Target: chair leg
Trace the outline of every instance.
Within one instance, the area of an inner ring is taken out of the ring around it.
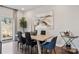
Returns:
[[[48,54],[48,49],[44,49],[46,54]]]
[[[25,52],[26,54],[27,50],[28,45],[26,45],[25,48]]]
[[[36,51],[35,49],[36,53],[37,55],[38,53],[38,49],[36,45]]]
[[[35,54],[36,48],[36,46],[34,46],[32,50],[32,53]]]
[[[36,45],[34,50],[36,54],[38,54],[38,50],[37,45]]]
[[[35,46],[34,46],[32,51],[33,53],[34,55],[35,53]]]
[[[20,42],[19,47],[21,50],[21,44]]]
[[[21,43],[17,42],[17,51],[19,48],[19,44]]]
[[[22,45],[22,54],[23,52],[23,43]]]
[[[25,54],[26,52],[27,46],[25,46]]]
[[[43,48],[41,46],[41,53],[43,53]]]
[[[47,49],[43,48],[41,49],[43,54],[47,54]]]
[[[20,43],[20,49],[22,49],[22,43]]]
[[[54,49],[54,53],[56,54],[55,47]]]
[[[28,55],[29,53],[29,44],[28,46]]]
[[[17,46],[19,47],[19,42],[17,42]]]
[[[31,53],[32,55],[32,47],[30,47]]]

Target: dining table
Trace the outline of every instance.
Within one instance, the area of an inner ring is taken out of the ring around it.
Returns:
[[[38,54],[41,54],[41,48],[40,41],[45,41],[53,37],[52,35],[31,35],[31,38],[37,41],[38,50]]]
[[[49,35],[45,34],[47,35],[31,35],[31,38],[37,42],[38,52],[38,54],[41,54],[41,46],[40,41],[45,41],[53,37],[53,35]],[[23,37],[25,37],[25,34],[22,34]]]

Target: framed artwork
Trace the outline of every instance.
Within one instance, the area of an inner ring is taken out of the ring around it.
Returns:
[[[36,14],[35,18],[36,18],[34,22],[34,25],[35,29],[37,25],[38,26],[40,24],[45,24],[43,25],[47,26],[48,32],[52,31],[53,29],[54,31],[54,14],[53,10],[49,10],[51,11],[43,12],[45,13]]]

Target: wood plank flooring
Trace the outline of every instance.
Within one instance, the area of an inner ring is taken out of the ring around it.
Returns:
[[[6,43],[3,43],[2,46],[2,54],[29,54],[24,52],[26,51],[22,51],[22,49],[18,48],[17,43],[16,41],[10,41]],[[57,47],[54,49],[56,50],[56,54],[69,54],[63,50],[61,49],[63,48]],[[32,54],[37,54],[37,51],[34,53]],[[53,50],[52,53],[53,54],[54,54]]]

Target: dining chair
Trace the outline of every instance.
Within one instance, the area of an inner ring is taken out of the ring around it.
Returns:
[[[19,38],[18,43],[18,47],[20,43],[20,49],[21,47],[23,52],[23,45],[25,44],[26,40],[27,39],[22,36],[22,32],[20,31],[16,34],[18,34],[18,40]]]
[[[46,31],[45,30],[41,30],[41,35],[46,35]]]
[[[29,47],[30,45],[31,49],[31,54],[32,52],[32,50],[35,45],[37,45],[37,42],[32,39],[31,36],[30,32],[25,32],[26,42],[26,47],[28,44],[28,50],[30,50]],[[26,50],[26,49],[25,48],[25,50]]]
[[[35,32],[31,32],[31,35],[37,35],[37,30],[33,31]]]
[[[53,38],[50,42],[46,42],[42,44],[42,47],[48,50],[49,50],[50,54],[51,53],[53,48],[54,52],[55,53],[56,53],[55,48],[56,44],[57,36]]]

